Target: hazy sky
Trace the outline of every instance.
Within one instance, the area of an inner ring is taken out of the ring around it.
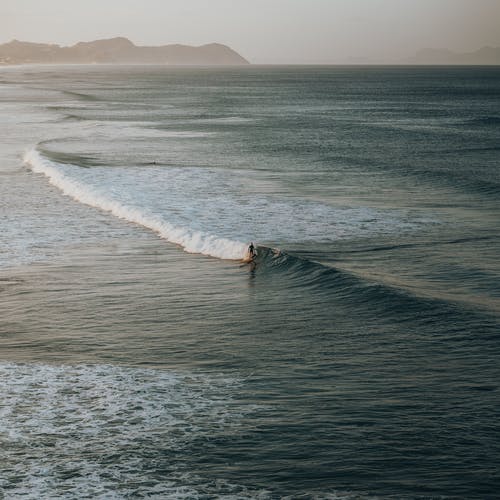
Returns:
[[[200,45],[214,41],[227,44],[255,63],[335,63],[348,62],[354,58],[365,59],[369,62],[390,62],[413,55],[417,49],[426,47],[447,48],[458,51],[472,51],[486,45],[500,46],[500,0],[0,0],[0,44],[15,39],[68,45],[77,42],[122,35],[139,45],[177,43]]]

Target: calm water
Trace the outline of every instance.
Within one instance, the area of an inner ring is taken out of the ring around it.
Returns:
[[[97,66],[23,67],[0,70],[0,457],[0,490],[6,498],[332,498],[336,499],[497,498],[500,485],[500,386],[500,68],[265,68],[213,69]],[[259,255],[255,266],[240,264],[249,241],[257,242]]]

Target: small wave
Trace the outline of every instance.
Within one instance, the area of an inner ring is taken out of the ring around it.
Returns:
[[[63,118],[60,120],[65,121],[74,121],[78,122],[85,121],[86,119],[86,118],[73,114],[65,114]]]
[[[193,123],[193,122],[201,124],[219,124],[223,125],[227,124],[232,125],[242,124],[246,124],[257,121],[253,118],[237,116],[225,116],[223,117],[203,117],[197,118],[190,120],[185,120],[188,122]]]
[[[484,116],[470,119],[462,123],[465,125],[469,125],[490,126],[495,127],[499,125],[500,123],[500,116],[497,116],[492,115],[488,116]]]
[[[62,90],[61,92],[66,95],[77,98],[77,99],[87,101],[95,101],[99,100],[97,96],[90,94],[66,90]]]
[[[497,240],[500,238],[499,236],[495,235],[491,236],[466,237],[439,241],[433,240],[428,242],[395,244],[378,246],[371,246],[348,250],[348,253],[353,254],[363,253],[384,252],[394,250],[406,249],[422,247],[434,247],[442,245],[452,245],[473,242]]]
[[[434,151],[429,151],[425,154],[432,156],[437,153],[442,154],[446,154],[469,153],[473,153],[494,152],[499,151],[500,147],[496,146],[489,146],[487,147],[466,147],[462,148],[446,149]]]
[[[444,170],[424,169],[419,172],[421,178],[433,182],[445,183],[453,189],[468,192],[472,192],[487,196],[492,196],[497,197],[500,193],[500,184],[495,177],[486,177],[486,175],[474,175],[457,172],[454,170]]]
[[[405,285],[353,272],[337,267],[330,266],[276,249],[259,246],[257,262],[263,273],[278,273],[287,279],[287,287],[306,288],[316,293],[346,301],[351,307],[355,306],[361,315],[365,310],[372,314],[375,309],[379,314],[398,322],[430,320],[436,320],[446,316],[454,317],[459,322],[474,321],[476,313],[481,315],[484,329],[498,330],[498,324],[495,318],[498,310],[498,302],[491,301],[487,303],[471,298],[444,292],[432,292]],[[487,313],[488,320],[482,313]]]
[[[94,157],[82,155],[52,151],[45,150],[44,148],[39,146],[40,148],[40,152],[54,161],[60,164],[65,164],[76,165],[83,168],[88,168],[92,166],[97,166],[103,164]]]
[[[246,244],[241,242],[219,237],[212,234],[172,224],[164,220],[159,216],[135,206],[129,205],[115,199],[110,194],[99,191],[96,187],[88,185],[83,181],[78,180],[71,176],[71,169],[79,168],[73,165],[65,165],[51,161],[44,157],[36,150],[31,150],[24,155],[24,161],[34,172],[43,174],[49,178],[50,183],[57,187],[66,195],[81,203],[109,212],[117,217],[145,227],[151,229],[167,241],[180,245],[186,252],[203,254],[223,259],[242,259],[246,250]]]

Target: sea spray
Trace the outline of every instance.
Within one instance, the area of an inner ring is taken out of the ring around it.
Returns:
[[[141,225],[152,230],[167,241],[180,245],[186,252],[203,254],[223,259],[241,259],[245,255],[246,244],[241,242],[219,237],[202,231],[197,231],[190,228],[171,224],[160,217],[146,210],[128,205],[120,201],[115,200],[112,196],[101,192],[97,189],[71,177],[70,170],[79,167],[60,164],[44,158],[37,150],[30,150],[24,154],[24,161],[34,172],[43,174],[49,179],[50,183],[58,188],[66,195],[81,203],[112,213],[116,217]]]

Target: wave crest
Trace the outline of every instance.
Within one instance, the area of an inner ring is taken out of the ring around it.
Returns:
[[[115,200],[112,196],[99,191],[95,188],[73,178],[70,174],[70,170],[79,167],[64,165],[51,161],[44,157],[36,150],[31,150],[24,155],[24,161],[34,172],[43,174],[49,179],[50,183],[58,188],[66,195],[81,203],[106,211],[117,217],[150,229],[166,240],[179,245],[188,253],[197,253],[223,259],[243,259],[247,248],[245,243],[224,238],[208,233],[172,224],[164,220],[159,216],[138,207],[130,206],[120,201]]]

